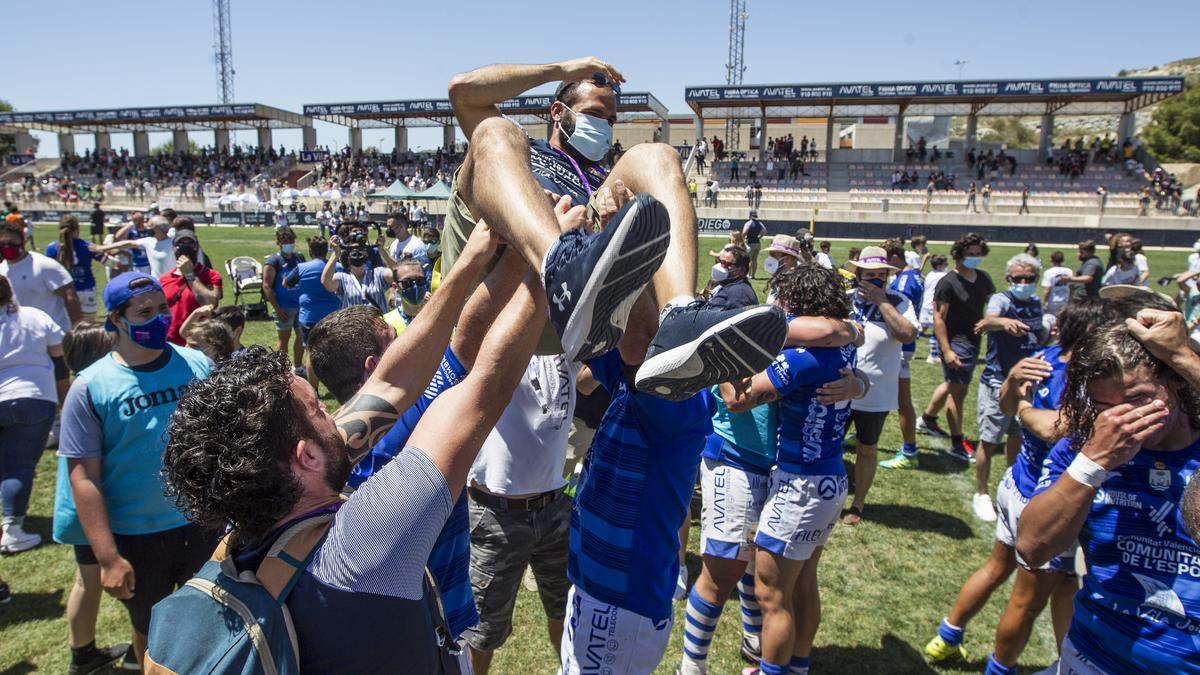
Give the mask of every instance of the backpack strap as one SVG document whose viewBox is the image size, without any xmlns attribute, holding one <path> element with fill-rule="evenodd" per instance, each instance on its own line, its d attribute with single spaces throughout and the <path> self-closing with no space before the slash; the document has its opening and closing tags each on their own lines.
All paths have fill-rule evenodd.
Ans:
<svg viewBox="0 0 1200 675">
<path fill-rule="evenodd" d="M 454 639 L 448 623 L 441 595 L 435 579 L 427 566 L 425 570 L 425 583 L 426 593 L 432 601 L 430 607 L 435 629 L 440 665 L 440 672 L 446 675 L 461 675 L 458 659 L 462 650 Z"/>
<path fill-rule="evenodd" d="M 294 525 L 283 532 L 268 551 L 258 568 L 255 575 L 260 584 L 282 605 L 288 594 L 298 581 L 300 576 L 307 568 L 326 536 L 332 524 L 333 514 L 327 513 L 304 520 Z"/>
</svg>

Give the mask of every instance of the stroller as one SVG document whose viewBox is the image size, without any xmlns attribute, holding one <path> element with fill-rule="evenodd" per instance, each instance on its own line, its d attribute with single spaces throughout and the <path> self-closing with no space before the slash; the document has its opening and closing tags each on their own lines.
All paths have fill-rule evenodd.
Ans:
<svg viewBox="0 0 1200 675">
<path fill-rule="evenodd" d="M 247 318 L 263 318 L 268 315 L 265 300 L 262 293 L 262 287 L 263 281 L 261 264 L 254 258 L 247 256 L 238 256 L 226 261 L 225 270 L 228 277 L 233 282 L 235 304 L 244 305 Z"/>
</svg>

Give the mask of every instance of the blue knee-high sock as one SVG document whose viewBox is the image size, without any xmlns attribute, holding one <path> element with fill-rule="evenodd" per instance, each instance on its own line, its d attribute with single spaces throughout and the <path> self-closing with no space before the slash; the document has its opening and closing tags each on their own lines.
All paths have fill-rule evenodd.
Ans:
<svg viewBox="0 0 1200 675">
<path fill-rule="evenodd" d="M 930 341 L 930 356 L 936 359 L 940 357 L 940 347 L 936 336 L 931 334 L 929 339 Z"/>
<path fill-rule="evenodd" d="M 994 653 L 989 654 L 985 670 L 985 675 L 1018 675 L 1018 669 L 1015 665 L 1011 667 L 1004 666 L 996 661 Z"/>
<path fill-rule="evenodd" d="M 808 675 L 810 661 L 809 657 L 803 657 L 793 656 L 789 665 L 789 675 Z"/>
<path fill-rule="evenodd" d="M 710 603 L 702 598 L 694 585 L 689 594 L 686 612 L 686 618 L 683 650 L 685 659 L 689 659 L 693 662 L 699 664 L 706 662 L 708 653 L 714 632 L 723 608 L 721 604 Z"/>
<path fill-rule="evenodd" d="M 954 646 L 962 645 L 965 629 L 949 624 L 948 619 L 944 618 L 938 630 L 940 636 L 947 645 Z"/>
<path fill-rule="evenodd" d="M 761 660 L 759 666 L 759 671 L 760 675 L 788 675 L 789 665 L 780 665 L 769 662 L 765 660 Z"/>
<path fill-rule="evenodd" d="M 750 636 L 752 640 L 757 640 L 761 634 L 762 626 L 762 611 L 755 595 L 755 581 L 753 572 L 745 572 L 738 583 L 739 601 L 741 611 L 744 635 Z"/>
</svg>

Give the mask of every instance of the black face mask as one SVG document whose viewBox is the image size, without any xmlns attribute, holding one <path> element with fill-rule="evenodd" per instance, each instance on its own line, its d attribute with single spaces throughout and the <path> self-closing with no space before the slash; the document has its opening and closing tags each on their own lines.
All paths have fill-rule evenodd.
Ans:
<svg viewBox="0 0 1200 675">
<path fill-rule="evenodd" d="M 343 254 L 341 263 L 345 266 L 351 266 L 360 267 L 365 265 L 368 258 L 367 252 L 364 250 L 359 249 L 359 250 L 350 251 Z"/>
<path fill-rule="evenodd" d="M 175 253 L 177 257 L 185 257 L 194 262 L 198 262 L 198 247 L 191 245 L 181 245 L 175 247 Z"/>
</svg>

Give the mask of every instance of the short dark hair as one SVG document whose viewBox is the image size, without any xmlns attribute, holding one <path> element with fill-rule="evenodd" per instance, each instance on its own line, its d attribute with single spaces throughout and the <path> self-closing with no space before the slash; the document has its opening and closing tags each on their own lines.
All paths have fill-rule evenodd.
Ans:
<svg viewBox="0 0 1200 675">
<path fill-rule="evenodd" d="M 894 256 L 903 258 L 905 251 L 902 239 L 898 238 L 890 238 L 882 241 L 882 247 L 889 258 Z"/>
<path fill-rule="evenodd" d="M 232 331 L 245 327 L 246 317 L 245 309 L 241 306 L 237 305 L 225 305 L 215 308 L 210 314 L 209 319 L 221 322 L 225 325 Z"/>
<path fill-rule="evenodd" d="M 568 107 L 573 106 L 578 100 L 580 95 L 579 86 L 585 82 L 590 82 L 590 80 L 580 80 L 576 81 L 562 81 L 555 90 L 554 100 L 560 101 Z"/>
<path fill-rule="evenodd" d="M 79 373 L 111 351 L 113 346 L 113 335 L 107 331 L 102 323 L 85 321 L 73 327 L 65 334 L 62 344 L 64 355 L 64 360 L 68 368 L 74 373 Z"/>
<path fill-rule="evenodd" d="M 1064 254 L 1060 250 L 1056 250 L 1051 253 L 1050 260 L 1056 265 L 1061 264 L 1064 260 Z"/>
<path fill-rule="evenodd" d="M 0 233 L 16 234 L 24 241 L 24 228 L 15 222 L 4 220 L 0 220 Z"/>
<path fill-rule="evenodd" d="M 395 220 L 403 223 L 407 225 L 409 222 L 409 218 L 408 214 L 400 210 L 396 210 L 387 215 L 387 220 Z"/>
<path fill-rule="evenodd" d="M 325 259 L 328 255 L 329 248 L 327 239 L 320 236 L 315 236 L 307 238 L 308 249 L 311 257 L 315 259 Z"/>
<path fill-rule="evenodd" d="M 276 228 L 275 236 L 277 243 L 280 243 L 283 239 L 288 238 L 295 240 L 296 236 L 295 232 L 288 226 Z"/>
<path fill-rule="evenodd" d="M 191 383 L 170 419 L 163 461 L 166 494 L 172 498 L 188 519 L 206 529 L 221 530 L 231 525 L 241 543 L 256 543 L 294 507 L 302 490 L 291 469 L 291 455 L 298 441 L 316 435 L 306 416 L 300 413 L 291 389 L 292 367 L 286 355 L 257 345 L 215 367 L 207 378 Z"/>
<path fill-rule="evenodd" d="M 923 245 L 927 243 L 927 238 L 925 235 L 921 235 L 917 234 L 919 235 L 914 235 L 911 239 L 911 245 L 914 246 Z"/>
<path fill-rule="evenodd" d="M 733 266 L 743 269 L 748 269 L 750 260 L 750 257 L 747 249 L 740 246 L 729 246 L 723 251 L 730 253 L 733 258 Z"/>
<path fill-rule="evenodd" d="M 195 232 L 195 224 L 193 219 L 188 216 L 177 216 L 171 220 L 173 227 L 177 230 L 186 229 Z"/>
<path fill-rule="evenodd" d="M 1088 239 L 1082 241 L 1078 243 L 1077 247 L 1082 250 L 1087 251 L 1095 251 L 1096 245 L 1094 240 Z"/>
<path fill-rule="evenodd" d="M 370 356 L 380 357 L 385 347 L 378 340 L 381 330 L 388 328 L 379 310 L 369 305 L 356 305 L 333 312 L 316 324 L 309 333 L 308 346 L 313 372 L 321 383 L 325 385 L 340 403 L 348 401 L 364 383 L 363 363 Z"/>
<path fill-rule="evenodd" d="M 962 235 L 951 247 L 950 253 L 952 258 L 957 261 L 966 258 L 966 249 L 977 245 L 981 247 L 983 255 L 987 256 L 990 250 L 985 237 L 975 232 L 969 232 Z"/>
<path fill-rule="evenodd" d="M 813 262 L 799 262 L 797 265 L 779 270 L 772 278 L 770 284 L 775 296 L 789 313 L 804 316 L 814 316 L 845 319 L 849 317 L 850 309 L 849 301 L 838 273 Z"/>
<path fill-rule="evenodd" d="M 948 261 L 945 255 L 941 254 L 933 254 L 929 259 L 931 267 L 934 268 L 940 267 L 946 265 Z"/>
<path fill-rule="evenodd" d="M 208 348 L 208 355 L 216 362 L 223 362 L 231 356 L 235 347 L 232 331 L 225 323 L 216 320 L 206 319 L 189 328 L 187 334 L 184 336 L 186 340 L 200 344 Z"/>
<path fill-rule="evenodd" d="M 159 210 L 159 214 L 168 220 L 173 225 L 175 225 L 174 221 L 175 221 L 177 217 L 177 213 L 175 209 L 168 207 Z"/>
</svg>

